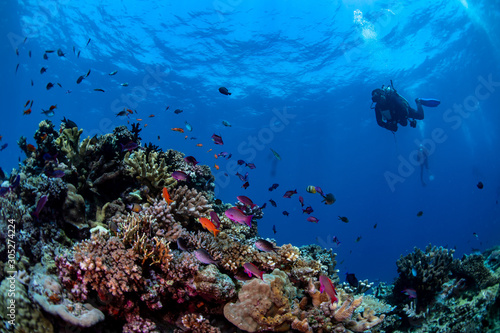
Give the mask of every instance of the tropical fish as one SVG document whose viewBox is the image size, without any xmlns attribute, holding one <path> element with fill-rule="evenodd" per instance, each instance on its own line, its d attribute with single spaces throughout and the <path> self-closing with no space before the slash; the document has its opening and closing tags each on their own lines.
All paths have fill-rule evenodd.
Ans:
<svg viewBox="0 0 500 333">
<path fill-rule="evenodd" d="M 419 217 L 421 217 L 423 215 L 423 211 L 419 211 L 416 216 Z"/>
<path fill-rule="evenodd" d="M 332 240 L 336 245 L 337 247 L 340 246 L 341 242 L 338 238 L 337 236 L 334 236 Z"/>
<path fill-rule="evenodd" d="M 377 227 L 377 223 L 375 223 L 373 227 L 375 230 Z"/>
<path fill-rule="evenodd" d="M 312 207 L 310 206 L 306 207 L 304 210 L 303 208 L 303 213 L 310 214 L 314 211 Z"/>
<path fill-rule="evenodd" d="M 55 171 L 46 172 L 46 174 L 48 177 L 55 178 L 61 178 L 65 176 L 65 172 L 62 170 L 53 170 Z"/>
<path fill-rule="evenodd" d="M 170 196 L 166 187 L 164 187 L 162 191 L 162 195 L 164 199 L 167 203 L 167 204 L 171 204 L 173 201 Z"/>
<path fill-rule="evenodd" d="M 45 205 L 48 199 L 48 196 L 46 195 L 42 195 L 44 196 L 41 196 L 37 203 L 35 211 L 31 214 L 37 219 L 38 219 L 39 214 Z"/>
<path fill-rule="evenodd" d="M 183 171 L 175 171 L 173 172 L 172 173 L 172 178 L 174 178 L 176 180 L 188 180 L 189 178 L 189 176 Z"/>
<path fill-rule="evenodd" d="M 325 197 L 324 195 L 323 198 L 322 202 L 326 203 L 324 204 L 327 205 L 332 205 L 336 200 L 333 194 L 332 193 L 328 193 Z"/>
<path fill-rule="evenodd" d="M 274 224 L 272 229 L 275 235 L 277 232 L 276 227 Z"/>
<path fill-rule="evenodd" d="M 297 193 L 297 192 L 296 188 L 295 190 L 292 190 L 286 191 L 284 195 L 282 196 L 285 198 L 291 198 L 292 195 Z"/>
<path fill-rule="evenodd" d="M 85 78 L 89 76 L 91 72 L 91 69 L 89 69 L 85 76 Z"/>
<path fill-rule="evenodd" d="M 183 110 L 179 109 L 178 109 L 174 110 L 175 115 L 176 114 L 179 114 L 183 112 Z M 168 106 L 167 109 L 168 111 Z"/>
<path fill-rule="evenodd" d="M 0 147 L 0 151 L 2 151 L 7 148 L 8 144 L 6 143 L 1 146 Z"/>
<path fill-rule="evenodd" d="M 51 111 L 57 108 L 57 104 L 53 105 L 52 104 L 49 108 L 50 111 L 51 109 Z"/>
<path fill-rule="evenodd" d="M 355 241 L 356 243 L 360 241 L 362 238 L 361 236 L 358 236 Z"/>
<path fill-rule="evenodd" d="M 83 76 L 79 76 L 79 77 L 76 82 L 78 84 L 80 84 L 85 77 Z"/>
<path fill-rule="evenodd" d="M 253 275 L 263 280 L 263 276 L 264 272 L 259 270 L 254 264 L 250 263 L 246 263 L 243 265 L 244 269 L 244 270 L 248 275 L 250 277 Z"/>
<path fill-rule="evenodd" d="M 62 118 L 64 119 L 60 121 L 65 124 L 65 128 L 71 128 L 78 127 L 76 123 L 70 120 L 65 118 L 65 117 Z"/>
<path fill-rule="evenodd" d="M 48 56 L 45 52 L 43 55 L 43 59 L 46 60 L 48 60 Z"/>
<path fill-rule="evenodd" d="M 237 199 L 242 203 L 247 206 L 250 206 L 250 208 L 255 208 L 253 207 L 257 206 L 257 205 L 253 203 L 251 199 L 245 196 L 237 196 Z"/>
<path fill-rule="evenodd" d="M 152 114 L 148 116 L 149 118 L 156 117 L 154 116 L 156 115 Z"/>
<path fill-rule="evenodd" d="M 414 266 L 411 270 L 412 275 L 415 277 L 417 276 L 417 270 Z"/>
<path fill-rule="evenodd" d="M 401 292 L 405 293 L 410 299 L 417 298 L 417 294 L 415 289 L 407 288 L 405 290 L 404 288 Z"/>
<path fill-rule="evenodd" d="M 184 130 L 181 128 L 171 128 L 172 131 L 178 131 L 176 132 L 184 133 Z"/>
<path fill-rule="evenodd" d="M 238 165 L 242 165 L 246 163 L 245 162 L 244 160 L 238 160 L 237 163 Z"/>
<path fill-rule="evenodd" d="M 128 209 L 136 213 L 139 213 L 142 209 L 141 205 L 137 203 L 135 203 L 127 205 L 127 209 Z"/>
<path fill-rule="evenodd" d="M 121 116 L 128 116 L 128 112 L 124 110 L 121 111 L 116 114 L 116 117 Z"/>
<path fill-rule="evenodd" d="M 113 75 L 117 74 L 118 71 L 116 70 L 114 71 L 113 71 L 108 74 L 109 76 L 113 76 Z"/>
<path fill-rule="evenodd" d="M 478 189 L 483 189 L 484 185 L 480 180 L 477 184 Z"/>
<path fill-rule="evenodd" d="M 285 211 L 284 211 L 281 213 L 285 216 L 289 216 L 289 212 Z"/>
<path fill-rule="evenodd" d="M 139 147 L 140 146 L 136 143 L 132 141 L 131 141 L 124 145 L 120 143 L 120 144 L 122 151 L 122 152 L 126 151 L 130 152 L 135 149 Z"/>
<path fill-rule="evenodd" d="M 346 217 L 344 216 L 340 217 L 342 216 L 338 216 L 338 220 L 343 221 L 341 222 L 348 223 L 349 221 L 350 220 Z"/>
<path fill-rule="evenodd" d="M 257 248 L 262 251 L 269 252 L 273 251 L 277 253 L 276 249 L 277 249 L 274 245 L 274 244 L 266 240 L 262 239 L 258 239 L 255 243 L 256 248 Z"/>
<path fill-rule="evenodd" d="M 201 248 L 195 251 L 194 251 L 196 258 L 201 262 L 205 264 L 213 264 L 217 265 L 218 262 L 214 260 L 207 250 Z"/>
<path fill-rule="evenodd" d="M 81 51 L 80 49 L 77 54 L 77 58 L 79 58 Z"/>
<path fill-rule="evenodd" d="M 121 83 L 121 86 L 127 87 L 129 84 L 130 83 Z"/>
<path fill-rule="evenodd" d="M 255 169 L 256 167 L 254 163 L 245 163 L 247 164 L 245 165 L 251 169 Z"/>
<path fill-rule="evenodd" d="M 245 189 L 247 189 L 249 186 L 250 185 L 248 181 L 244 183 L 241 187 Z"/>
<path fill-rule="evenodd" d="M 326 292 L 327 294 L 330 298 L 332 304 L 338 301 L 338 299 L 336 296 L 337 294 L 334 286 L 330 279 L 326 276 L 325 275 L 321 275 L 319 279 L 320 283 L 320 291 L 321 293 Z"/>
<path fill-rule="evenodd" d="M 271 188 L 270 186 L 268 190 L 271 191 L 275 190 L 280 185 L 276 183 L 275 183 L 273 184 L 272 184 Z"/>
<path fill-rule="evenodd" d="M 221 136 L 214 134 L 213 134 L 211 138 L 212 138 L 213 142 L 218 145 L 223 145 L 223 141 L 221 137 Z"/>
<path fill-rule="evenodd" d="M 57 51 L 57 55 L 60 57 L 65 56 L 65 55 L 61 49 L 58 49 Z"/>
<path fill-rule="evenodd" d="M 178 248 L 184 251 L 188 251 L 188 247 L 187 243 L 185 239 L 181 237 L 178 237 L 176 243 L 177 241 L 177 244 Z"/>
<path fill-rule="evenodd" d="M 29 109 L 28 109 L 24 111 L 23 110 L 23 115 L 27 115 L 31 114 L 32 111 L 30 107 Z"/>
<path fill-rule="evenodd" d="M 199 221 L 205 229 L 209 230 L 209 231 L 213 232 L 215 238 L 219 234 L 220 230 L 218 230 L 212 222 L 208 219 L 204 217 L 201 217 L 200 216 Z"/>
<path fill-rule="evenodd" d="M 195 157 L 191 156 L 186 156 L 185 158 L 184 156 L 184 161 L 189 164 L 193 166 L 197 165 L 198 163 L 198 162 Z"/>
<path fill-rule="evenodd" d="M 315 188 L 316 192 L 323 196 L 324 194 L 321 188 L 317 186 Z"/>
<path fill-rule="evenodd" d="M 226 95 L 231 95 L 231 94 L 228 90 L 228 89 L 224 87 L 220 87 L 219 90 L 220 93 Z"/>
<path fill-rule="evenodd" d="M 248 181 L 248 171 L 244 176 L 240 174 L 237 171 L 236 176 L 238 176 L 240 180 L 244 182 L 247 181 Z"/>
<path fill-rule="evenodd" d="M 214 168 L 217 170 L 221 169 L 220 168 L 217 164 L 214 164 Z"/>
<path fill-rule="evenodd" d="M 86 44 L 86 46 L 88 46 L 91 40 L 91 38 L 89 38 Z"/>
<path fill-rule="evenodd" d="M 105 90 L 99 88 L 95 88 L 94 91 L 105 92 Z"/>
<path fill-rule="evenodd" d="M 20 65 L 19 62 L 16 66 L 15 72 L 16 74 Z"/>
<path fill-rule="evenodd" d="M 192 131 L 192 127 L 186 120 L 185 122 L 185 126 L 188 131 Z"/>
<path fill-rule="evenodd" d="M 356 278 L 355 274 L 346 272 L 346 280 L 349 284 L 351 287 L 356 288 L 358 287 L 359 283 L 358 279 Z"/>
<path fill-rule="evenodd" d="M 274 150 L 271 148 L 270 149 L 277 160 L 281 160 L 281 158 L 279 154 Z"/>
<path fill-rule="evenodd" d="M 55 115 L 53 114 L 55 114 L 53 110 L 45 110 L 43 108 L 41 113 L 47 116 L 47 117 L 51 117 Z"/>
<path fill-rule="evenodd" d="M 224 120 L 223 119 L 222 124 L 227 127 L 231 127 L 231 124 L 228 122 Z"/>
<path fill-rule="evenodd" d="M 302 196 L 299 196 L 299 201 L 302 207 L 304 206 L 304 200 Z"/>
<path fill-rule="evenodd" d="M 44 74 L 47 70 L 47 68 L 46 67 L 42 67 L 40 70 L 40 74 Z"/>
<path fill-rule="evenodd" d="M 250 227 L 251 227 L 251 223 L 252 221 L 253 215 L 249 215 L 249 216 L 245 215 L 241 210 L 235 207 L 232 207 L 225 211 L 225 215 L 231 220 L 235 222 L 237 222 L 241 224 L 245 224 Z"/>
<path fill-rule="evenodd" d="M 311 216 L 307 218 L 307 221 L 315 223 L 318 223 L 319 221 L 320 220 L 315 217 Z"/>
<path fill-rule="evenodd" d="M 210 217 L 212 222 L 218 230 L 221 224 L 220 220 L 216 212 L 212 211 L 210 213 Z"/>
<path fill-rule="evenodd" d="M 275 201 L 271 199 L 269 199 L 269 201 L 273 207 L 277 207 L 277 205 Z"/>
<path fill-rule="evenodd" d="M 46 86 L 46 90 L 50 90 L 54 85 L 53 83 L 49 82 Z"/>
<path fill-rule="evenodd" d="M 30 144 L 28 144 L 26 148 L 27 150 L 27 151 L 31 152 L 35 152 L 36 151 L 36 147 L 34 145 Z"/>
</svg>

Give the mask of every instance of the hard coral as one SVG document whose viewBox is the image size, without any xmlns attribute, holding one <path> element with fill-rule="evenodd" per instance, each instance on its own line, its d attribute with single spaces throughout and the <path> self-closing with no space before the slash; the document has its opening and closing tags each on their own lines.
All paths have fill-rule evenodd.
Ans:
<svg viewBox="0 0 500 333">
<path fill-rule="evenodd" d="M 174 189 L 171 193 L 171 198 L 175 201 L 171 203 L 171 212 L 175 215 L 177 220 L 181 221 L 187 218 L 192 217 L 196 218 L 208 216 L 211 209 L 211 206 L 208 201 L 203 192 L 199 192 L 195 189 L 191 189 L 186 185 Z"/>
<path fill-rule="evenodd" d="M 137 150 L 132 153 L 127 152 L 124 157 L 124 163 L 128 166 L 126 170 L 130 175 L 135 177 L 150 187 L 158 189 L 165 187 L 170 187 L 175 186 L 176 182 L 168 173 L 168 166 L 166 163 L 166 159 L 161 156 L 162 153 L 151 151 L 147 153 L 142 150 Z"/>
<path fill-rule="evenodd" d="M 225 274 L 220 273 L 220 272 L 215 265 L 208 265 L 197 272 L 194 278 L 194 283 L 198 295 L 209 301 L 221 302 L 226 302 L 236 295 L 235 286 L 232 280 Z"/>
</svg>

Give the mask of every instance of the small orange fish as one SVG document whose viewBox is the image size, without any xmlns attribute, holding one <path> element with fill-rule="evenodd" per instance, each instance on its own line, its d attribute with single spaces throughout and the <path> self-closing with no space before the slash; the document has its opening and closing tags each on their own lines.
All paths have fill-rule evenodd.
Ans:
<svg viewBox="0 0 500 333">
<path fill-rule="evenodd" d="M 166 187 L 164 187 L 163 190 L 163 197 L 167 203 L 167 204 L 171 204 L 173 201 L 170 197 L 168 191 Z"/>
<path fill-rule="evenodd" d="M 199 143 L 197 144 L 196 145 L 196 146 L 201 147 L 204 145 L 200 143 Z"/>
<path fill-rule="evenodd" d="M 131 114 L 133 114 L 133 110 L 129 109 L 127 109 L 125 110 Z"/>
<path fill-rule="evenodd" d="M 148 125 L 149 124 L 144 124 L 144 127 L 147 127 Z"/>
<path fill-rule="evenodd" d="M 23 115 L 27 115 L 31 114 L 32 111 L 30 107 L 29 109 L 24 111 L 23 114 Z"/>
<path fill-rule="evenodd" d="M 49 108 L 49 110 L 53 110 L 57 108 L 57 104 L 55 105 L 51 105 Z"/>
<path fill-rule="evenodd" d="M 139 213 L 142 209 L 141 205 L 137 203 L 134 203 L 128 206 L 128 208 L 132 211 L 136 213 Z"/>
<path fill-rule="evenodd" d="M 185 138 L 186 139 L 189 137 L 186 135 Z"/>
<path fill-rule="evenodd" d="M 26 107 L 30 102 L 30 100 L 29 100 L 25 103 L 24 107 Z"/>
<path fill-rule="evenodd" d="M 138 121 L 142 121 L 144 119 L 138 118 L 135 119 Z"/>
<path fill-rule="evenodd" d="M 154 116 L 156 115 L 152 114 L 147 117 L 151 117 L 149 118 L 154 117 L 156 117 Z"/>
<path fill-rule="evenodd" d="M 42 135 L 41 134 L 40 138 L 42 141 L 46 139 L 47 137 L 47 133 L 46 133 Z"/>
<path fill-rule="evenodd" d="M 218 159 L 218 155 L 216 154 L 214 154 L 215 159 Z"/>
<path fill-rule="evenodd" d="M 30 144 L 27 145 L 27 150 L 31 152 L 35 152 L 36 151 L 36 147 L 34 145 Z"/>
<path fill-rule="evenodd" d="M 200 220 L 199 221 L 205 229 L 206 229 L 213 232 L 215 238 L 220 232 L 209 219 L 202 217 L 198 219 Z"/>
<path fill-rule="evenodd" d="M 184 130 L 181 128 L 171 128 L 172 131 L 178 131 L 176 132 L 184 133 Z"/>
<path fill-rule="evenodd" d="M 219 166 L 216 164 L 214 164 L 216 170 L 219 170 Z"/>
<path fill-rule="evenodd" d="M 210 148 L 207 152 L 207 153 L 213 150 L 211 149 L 213 148 Z"/>
</svg>

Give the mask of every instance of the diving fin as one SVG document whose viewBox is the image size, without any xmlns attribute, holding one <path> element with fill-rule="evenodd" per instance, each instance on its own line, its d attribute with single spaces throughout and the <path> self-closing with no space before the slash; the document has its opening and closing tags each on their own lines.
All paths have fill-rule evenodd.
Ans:
<svg viewBox="0 0 500 333">
<path fill-rule="evenodd" d="M 420 102 L 423 106 L 430 107 L 437 107 L 440 103 L 440 101 L 436 99 L 424 98 L 419 98 Z"/>
</svg>

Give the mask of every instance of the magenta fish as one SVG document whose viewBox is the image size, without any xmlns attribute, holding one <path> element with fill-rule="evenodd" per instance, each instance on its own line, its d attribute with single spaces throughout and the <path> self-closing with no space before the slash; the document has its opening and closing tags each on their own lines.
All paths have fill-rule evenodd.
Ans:
<svg viewBox="0 0 500 333">
<path fill-rule="evenodd" d="M 321 188 L 316 186 L 315 188 L 316 192 L 323 196 L 324 194 Z"/>
<path fill-rule="evenodd" d="M 184 161 L 189 164 L 193 166 L 194 166 L 199 163 L 198 162 L 195 157 L 191 156 L 188 156 L 184 158 Z"/>
<path fill-rule="evenodd" d="M 262 251 L 269 252 L 274 251 L 275 253 L 277 248 L 274 245 L 274 244 L 266 240 L 262 239 L 258 239 L 255 243 L 255 245 L 258 249 Z"/>
<path fill-rule="evenodd" d="M 196 258 L 201 262 L 205 264 L 213 264 L 217 265 L 218 262 L 212 258 L 212 257 L 205 249 L 201 248 L 195 251 L 194 250 Z"/>
<path fill-rule="evenodd" d="M 255 169 L 256 167 L 254 163 L 245 163 L 247 164 L 245 165 L 251 169 Z"/>
<path fill-rule="evenodd" d="M 307 221 L 315 223 L 318 223 L 319 221 L 320 220 L 315 217 L 311 216 L 307 218 Z"/>
<path fill-rule="evenodd" d="M 403 289 L 402 292 L 406 294 L 410 299 L 415 298 L 417 298 L 417 294 L 415 289 L 407 288 L 405 289 Z"/>
<path fill-rule="evenodd" d="M 303 213 L 310 214 L 313 212 L 313 208 L 310 206 L 306 207 L 304 210 L 303 208 Z"/>
<path fill-rule="evenodd" d="M 253 275 L 263 280 L 263 276 L 264 272 L 259 270 L 254 264 L 250 263 L 245 263 L 243 266 L 245 271 L 248 275 L 250 277 Z"/>
<path fill-rule="evenodd" d="M 227 152 L 222 152 L 220 153 L 216 156 L 220 157 L 223 156 L 221 157 L 226 157 L 230 154 Z"/>
<path fill-rule="evenodd" d="M 249 216 L 245 215 L 241 210 L 235 207 L 233 207 L 225 211 L 225 215 L 230 219 L 235 222 L 237 222 L 241 224 L 245 224 L 250 227 L 251 227 L 251 223 L 252 221 L 253 215 L 249 215 Z"/>
<path fill-rule="evenodd" d="M 323 275 L 321 275 L 319 279 L 320 283 L 320 291 L 321 293 L 326 292 L 327 294 L 330 298 L 331 299 L 331 303 L 336 302 L 339 300 L 336 296 L 337 294 L 334 286 L 331 281 L 327 276 Z"/>
<path fill-rule="evenodd" d="M 171 176 L 176 180 L 180 181 L 184 181 L 188 180 L 188 176 L 185 172 L 181 171 L 174 171 Z"/>
<path fill-rule="evenodd" d="M 238 160 L 237 163 L 238 165 L 242 165 L 246 163 L 244 160 Z"/>
<path fill-rule="evenodd" d="M 210 213 L 211 221 L 218 230 L 219 228 L 221 223 L 219 218 L 216 212 L 212 211 Z"/>
<path fill-rule="evenodd" d="M 35 216 L 37 220 L 39 215 L 39 214 L 45 205 L 48 199 L 48 196 L 46 195 L 44 195 L 38 200 L 35 212 L 33 212 L 33 216 Z"/>
<path fill-rule="evenodd" d="M 253 207 L 257 206 L 257 205 L 253 203 L 253 201 L 249 198 L 245 196 L 237 196 L 237 198 L 239 201 L 247 206 L 250 206 L 250 208 L 255 208 Z"/>
<path fill-rule="evenodd" d="M 304 205 L 304 200 L 302 196 L 299 196 L 299 203 L 300 201 L 302 208 Z"/>
<path fill-rule="evenodd" d="M 291 198 L 292 195 L 297 193 L 296 189 L 294 190 L 292 190 L 286 191 L 284 195 L 282 196 L 285 198 Z"/>
<path fill-rule="evenodd" d="M 130 152 L 135 149 L 138 148 L 138 144 L 132 141 L 124 145 L 120 143 L 122 150 L 122 152 L 126 151 Z"/>
<path fill-rule="evenodd" d="M 213 134 L 211 138 L 212 138 L 213 142 L 218 145 L 223 145 L 223 141 L 221 137 L 221 136 L 214 134 Z"/>
</svg>

